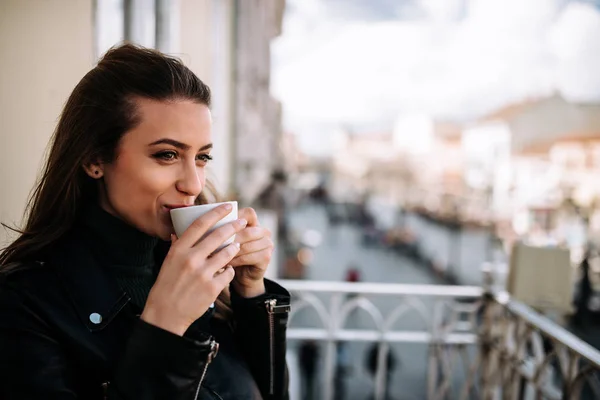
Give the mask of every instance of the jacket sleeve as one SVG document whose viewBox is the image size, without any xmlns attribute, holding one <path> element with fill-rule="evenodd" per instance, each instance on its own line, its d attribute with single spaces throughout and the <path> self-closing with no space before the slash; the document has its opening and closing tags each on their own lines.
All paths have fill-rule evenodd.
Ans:
<svg viewBox="0 0 600 400">
<path fill-rule="evenodd" d="M 240 296 L 231 288 L 231 296 L 235 327 L 234 332 L 236 342 L 265 400 L 283 400 L 289 398 L 288 389 L 288 374 L 286 362 L 286 333 L 288 317 L 290 309 L 290 295 L 284 288 L 274 282 L 265 279 L 266 293 L 258 297 L 247 299 Z"/>
<path fill-rule="evenodd" d="M 1 288 L 0 293 L 0 385 L 0 399 L 7 400 L 48 400 L 68 400 L 84 398 L 105 398 L 111 400 L 195 399 L 203 371 L 212 352 L 212 338 L 208 337 L 205 342 L 181 337 L 141 321 L 137 321 L 123 355 L 110 382 L 103 387 L 99 382 L 81 382 L 82 377 L 76 373 L 76 368 L 67 356 L 68 352 L 58 335 L 27 303 L 14 289 Z M 95 391 L 90 394 L 90 386 Z"/>
<path fill-rule="evenodd" d="M 179 336 L 147 323 L 139 319 L 130 338 L 123 357 L 117 368 L 113 382 L 108 386 L 109 399 L 121 399 L 125 400 L 141 399 L 148 400 L 161 399 L 194 400 L 199 389 L 204 373 L 213 357 L 212 349 L 215 342 L 208 334 L 203 341 L 195 340 Z"/>
</svg>

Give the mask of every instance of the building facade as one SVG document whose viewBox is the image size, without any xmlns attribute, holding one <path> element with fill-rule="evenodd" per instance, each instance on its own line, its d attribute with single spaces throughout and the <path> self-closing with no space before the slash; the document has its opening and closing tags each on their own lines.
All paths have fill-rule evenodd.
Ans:
<svg viewBox="0 0 600 400">
<path fill-rule="evenodd" d="M 235 101 L 236 112 L 234 117 L 236 137 L 235 146 L 235 190 L 238 198 L 245 202 L 251 202 L 269 182 L 271 173 L 282 166 L 282 141 L 281 104 L 270 95 L 270 66 L 271 60 L 270 41 L 281 34 L 283 16 L 285 5 L 285 0 L 264 1 L 260 0 L 237 0 L 236 5 L 235 42 L 235 54 L 237 58 L 235 64 Z"/>
</svg>

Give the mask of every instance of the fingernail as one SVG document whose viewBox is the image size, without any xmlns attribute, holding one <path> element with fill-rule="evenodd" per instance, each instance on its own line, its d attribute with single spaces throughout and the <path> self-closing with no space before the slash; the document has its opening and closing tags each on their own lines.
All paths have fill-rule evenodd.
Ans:
<svg viewBox="0 0 600 400">
<path fill-rule="evenodd" d="M 247 224 L 247 220 L 243 219 L 239 219 L 238 221 L 237 219 L 237 224 L 242 227 L 245 227 Z"/>
<path fill-rule="evenodd" d="M 234 246 L 238 249 L 240 249 L 241 245 L 240 247 L 240 243 L 236 242 L 234 242 Z"/>
<path fill-rule="evenodd" d="M 232 209 L 232 205 L 228 203 L 224 204 L 223 208 L 228 211 L 230 211 Z"/>
</svg>

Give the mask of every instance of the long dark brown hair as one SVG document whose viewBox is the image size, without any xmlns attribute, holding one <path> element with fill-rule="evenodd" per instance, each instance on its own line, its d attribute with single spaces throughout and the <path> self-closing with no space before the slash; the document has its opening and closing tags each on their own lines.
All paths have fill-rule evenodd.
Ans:
<svg viewBox="0 0 600 400">
<path fill-rule="evenodd" d="M 124 134 L 135 127 L 139 122 L 135 99 L 144 98 L 161 101 L 178 100 L 190 100 L 210 107 L 211 95 L 210 88 L 178 59 L 153 50 L 129 44 L 110 49 L 92 70 L 87 73 L 77 85 L 66 102 L 50 144 L 49 154 L 41 175 L 26 205 L 26 221 L 23 228 L 17 231 L 18 238 L 0 253 L 0 270 L 10 265 L 21 264 L 44 259 L 44 254 L 71 230 L 83 209 L 90 203 L 98 201 L 97 183 L 85 173 L 83 166 L 95 162 L 109 163 L 115 160 L 119 143 Z M 218 196 L 209 184 L 195 202 L 201 204 Z M 230 303 L 226 292 L 220 296 L 220 302 Z"/>
</svg>

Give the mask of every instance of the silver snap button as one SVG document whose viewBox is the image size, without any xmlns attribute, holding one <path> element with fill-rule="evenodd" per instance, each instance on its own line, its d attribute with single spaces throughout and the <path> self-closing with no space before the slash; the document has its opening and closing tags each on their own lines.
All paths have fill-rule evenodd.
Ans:
<svg viewBox="0 0 600 400">
<path fill-rule="evenodd" d="M 96 313 L 91 313 L 89 317 L 90 321 L 95 324 L 100 324 L 102 321 L 102 317 L 100 314 Z"/>
</svg>

